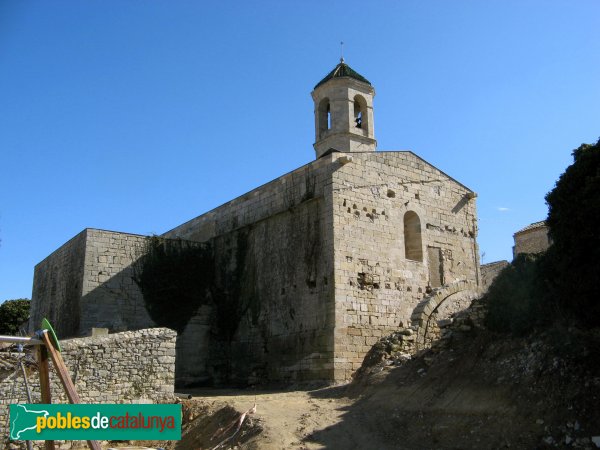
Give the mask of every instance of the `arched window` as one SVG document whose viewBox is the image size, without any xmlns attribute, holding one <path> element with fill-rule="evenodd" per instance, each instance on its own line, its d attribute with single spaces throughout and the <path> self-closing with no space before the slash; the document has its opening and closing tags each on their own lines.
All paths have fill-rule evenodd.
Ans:
<svg viewBox="0 0 600 450">
<path fill-rule="evenodd" d="M 319 104 L 318 109 L 318 119 L 319 139 L 322 138 L 324 133 L 331 128 L 331 118 L 330 103 L 328 98 L 323 98 Z"/>
<path fill-rule="evenodd" d="M 361 129 L 368 130 L 367 115 L 367 107 L 366 100 L 361 95 L 356 95 L 354 98 L 354 117 L 355 127 Z"/>
<path fill-rule="evenodd" d="M 417 214 L 413 211 L 407 211 L 404 216 L 404 232 L 405 254 L 406 259 L 422 262 L 423 260 L 422 240 L 420 220 Z"/>
</svg>

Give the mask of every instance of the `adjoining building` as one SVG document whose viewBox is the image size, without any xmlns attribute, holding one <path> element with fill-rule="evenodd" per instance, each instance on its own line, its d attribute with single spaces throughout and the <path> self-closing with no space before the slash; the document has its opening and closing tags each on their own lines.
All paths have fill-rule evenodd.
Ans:
<svg viewBox="0 0 600 450">
<path fill-rule="evenodd" d="M 545 221 L 540 221 L 531 224 L 517 231 L 513 236 L 515 244 L 513 248 L 513 258 L 520 254 L 535 254 L 544 252 L 548 249 L 552 242 L 549 236 L 549 227 L 547 226 Z"/>
<path fill-rule="evenodd" d="M 349 379 L 373 344 L 382 336 L 408 324 L 416 307 L 421 303 L 421 313 L 433 313 L 422 306 L 428 294 L 450 286 L 478 286 L 480 282 L 477 237 L 476 193 L 410 151 L 376 151 L 373 99 L 376 93 L 370 82 L 342 61 L 313 90 L 315 126 L 315 160 L 161 235 L 165 238 L 209 244 L 214 251 L 214 284 L 236 301 L 240 313 L 233 333 L 225 340 L 219 330 L 215 304 L 206 303 L 191 315 L 177 342 L 176 378 L 179 384 L 214 383 L 296 382 L 304 380 L 341 381 Z M 145 308 L 143 296 L 132 278 L 132 264 L 137 260 L 146 237 L 87 228 L 36 266 L 32 302 L 32 323 L 38 323 L 42 316 L 48 317 L 62 336 L 88 335 L 92 327 L 104 327 L 114 331 L 154 326 Z M 454 287 L 452 296 L 435 306 L 435 316 L 440 319 L 467 305 L 473 293 L 459 292 Z"/>
</svg>

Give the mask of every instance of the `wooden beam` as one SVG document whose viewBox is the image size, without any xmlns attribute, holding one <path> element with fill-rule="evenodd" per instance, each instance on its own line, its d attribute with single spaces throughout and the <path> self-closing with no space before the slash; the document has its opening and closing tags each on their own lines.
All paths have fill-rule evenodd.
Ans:
<svg viewBox="0 0 600 450">
<path fill-rule="evenodd" d="M 48 334 L 47 330 L 42 330 L 42 340 L 45 344 L 46 347 L 55 367 L 60 380 L 64 388 L 68 398 L 71 404 L 77 404 L 81 403 L 81 400 L 64 362 L 61 355 L 54 347 Z M 87 442 L 89 447 L 94 450 L 101 450 L 99 443 L 97 441 L 89 440 Z"/>
<path fill-rule="evenodd" d="M 77 404 L 81 403 L 80 398 L 71 379 L 65 364 L 59 352 L 54 347 L 46 330 L 43 330 L 42 335 L 42 339 L 46 347 L 56 369 L 59 378 L 64 388 L 70 403 L 73 404 Z"/>
</svg>

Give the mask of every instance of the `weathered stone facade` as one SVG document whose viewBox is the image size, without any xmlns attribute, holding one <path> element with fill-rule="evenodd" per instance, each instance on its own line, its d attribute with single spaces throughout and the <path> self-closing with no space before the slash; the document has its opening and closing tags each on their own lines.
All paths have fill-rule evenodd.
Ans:
<svg viewBox="0 0 600 450">
<path fill-rule="evenodd" d="M 533 223 L 516 232 L 513 236 L 515 244 L 513 248 L 513 256 L 515 257 L 520 254 L 535 254 L 545 252 L 551 244 L 551 240 L 548 233 L 549 229 L 544 221 Z"/>
<path fill-rule="evenodd" d="M 176 335 L 174 331 L 163 328 L 154 328 L 95 337 L 79 338 L 61 341 L 62 356 L 83 403 L 129 403 L 139 401 L 161 402 L 174 400 L 175 345 Z M 25 384 L 20 368 L 16 365 L 9 370 L 0 368 L 0 433 L 3 433 L 7 420 L 8 405 L 12 403 L 28 403 Z M 49 363 L 52 399 L 52 403 L 68 403 L 67 399 L 53 364 Z M 33 364 L 27 370 L 33 403 L 40 403 L 39 376 Z M 17 362 L 23 355 L 13 354 L 3 354 L 2 359 Z"/>
<path fill-rule="evenodd" d="M 435 305 L 436 318 L 443 318 L 466 306 L 480 283 L 475 193 L 410 151 L 375 151 L 373 124 L 373 89 L 368 81 L 342 63 L 315 87 L 316 150 L 318 159 L 165 233 L 163 237 L 210 243 L 214 252 L 215 284 L 233 291 L 244 309 L 232 337 L 225 342 L 215 334 L 215 307 L 209 303 L 200 307 L 177 339 L 177 378 L 180 383 L 242 383 L 315 380 L 346 381 L 359 366 L 368 349 L 382 336 L 409 325 L 415 309 L 433 289 L 459 284 L 466 288 Z M 64 330 L 83 332 L 93 326 L 136 328 L 149 322 L 146 314 L 129 307 L 122 311 L 121 301 L 140 307 L 142 299 L 128 272 L 137 252 L 128 250 L 138 244 L 142 237 L 107 235 L 103 244 L 91 245 L 100 238 L 89 239 L 85 245 L 85 271 L 78 326 Z M 52 311 L 51 306 L 37 306 L 51 301 L 51 295 L 34 292 L 33 309 Z M 58 306 L 52 321 L 68 324 L 70 312 Z M 36 270 L 36 278 L 47 279 L 52 265 L 44 260 Z M 49 257 L 49 261 L 72 250 L 62 248 Z M 105 265 L 121 264 L 105 272 Z M 113 241 L 117 247 L 105 250 Z"/>
<path fill-rule="evenodd" d="M 477 233 L 475 204 L 472 192 L 411 152 L 369 152 L 352 154 L 352 162 L 343 166 L 333 174 L 335 289 L 336 305 L 336 379 L 346 379 L 359 367 L 366 352 L 383 335 L 388 334 L 410 319 L 413 311 L 428 289 L 463 280 L 478 282 L 478 251 L 475 237 Z"/>
</svg>

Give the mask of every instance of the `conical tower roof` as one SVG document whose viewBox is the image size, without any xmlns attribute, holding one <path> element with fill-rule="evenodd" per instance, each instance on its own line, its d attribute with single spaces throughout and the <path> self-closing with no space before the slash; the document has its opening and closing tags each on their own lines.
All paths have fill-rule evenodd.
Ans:
<svg viewBox="0 0 600 450">
<path fill-rule="evenodd" d="M 352 78 L 367 84 L 372 85 L 369 81 L 361 75 L 355 71 L 341 59 L 339 64 L 328 74 L 321 81 L 315 85 L 315 89 L 326 82 L 334 78 L 340 78 L 345 77 Z"/>
</svg>

